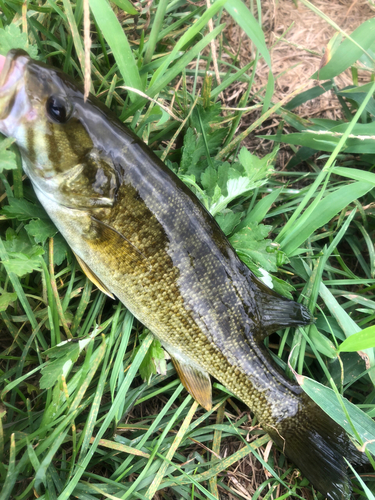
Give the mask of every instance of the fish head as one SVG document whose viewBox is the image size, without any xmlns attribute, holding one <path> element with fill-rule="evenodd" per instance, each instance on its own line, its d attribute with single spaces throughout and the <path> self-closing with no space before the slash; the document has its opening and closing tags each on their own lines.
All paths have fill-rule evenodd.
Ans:
<svg viewBox="0 0 375 500">
<path fill-rule="evenodd" d="M 97 138 L 105 134 L 106 122 L 102 105 L 91 97 L 85 102 L 82 89 L 69 77 L 62 72 L 30 58 L 25 51 L 17 49 L 10 51 L 6 57 L 0 56 L 0 132 L 15 139 L 21 153 L 24 169 L 37 191 L 59 203 L 74 208 L 101 207 L 109 207 L 113 204 L 118 183 L 117 174 L 110 160 L 100 152 L 105 148 L 98 146 Z"/>
</svg>

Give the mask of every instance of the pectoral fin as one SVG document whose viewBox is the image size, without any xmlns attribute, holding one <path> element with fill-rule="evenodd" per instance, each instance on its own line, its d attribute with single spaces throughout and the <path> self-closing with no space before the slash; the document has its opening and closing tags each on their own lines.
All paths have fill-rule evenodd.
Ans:
<svg viewBox="0 0 375 500">
<path fill-rule="evenodd" d="M 110 298 L 115 299 L 113 295 L 102 282 L 96 275 L 86 264 L 75 252 L 74 254 L 78 262 L 86 276 L 97 286 L 97 288 L 110 297 Z"/>
<path fill-rule="evenodd" d="M 172 361 L 182 383 L 187 390 L 196 401 L 204 408 L 208 411 L 212 409 L 212 390 L 210 377 L 208 373 L 188 363 L 185 363 L 171 356 Z"/>
<path fill-rule="evenodd" d="M 145 256 L 133 243 L 117 230 L 91 215 L 91 223 L 90 228 L 87 233 L 83 235 L 86 240 L 92 249 L 98 252 L 103 258 L 116 261 L 116 265 L 120 271 L 125 273 L 134 274 L 141 272 L 148 272 L 151 268 L 150 264 Z"/>
</svg>

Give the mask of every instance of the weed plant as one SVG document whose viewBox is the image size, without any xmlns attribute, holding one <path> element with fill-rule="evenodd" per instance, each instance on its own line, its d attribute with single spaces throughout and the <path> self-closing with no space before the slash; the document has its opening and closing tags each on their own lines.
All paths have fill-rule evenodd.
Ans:
<svg viewBox="0 0 375 500">
<path fill-rule="evenodd" d="M 260 1 L 255 15 L 239 0 L 219 0 L 203 6 L 178 0 L 141 1 L 133 6 L 128 0 L 91 0 L 91 91 L 133 129 L 198 196 L 217 220 L 242 260 L 271 287 L 307 305 L 317 321 L 311 327 L 283 330 L 266 341 L 276 363 L 289 373 L 369 454 L 375 451 L 375 371 L 375 316 L 374 185 L 375 142 L 374 19 L 370 19 L 351 34 L 338 30 L 326 51 L 326 58 L 317 76 L 321 81 L 307 91 L 298 90 L 283 102 L 273 102 L 274 77 L 261 26 Z M 1 216 L 0 269 L 1 360 L 0 365 L 0 499 L 78 499 L 227 498 L 311 498 L 312 487 L 274 447 L 269 454 L 269 439 L 242 403 L 234 399 L 222 385 L 214 382 L 213 409 L 207 412 L 199 408 L 183 388 L 160 346 L 121 304 L 106 297 L 85 277 L 68 247 L 39 204 L 27 179 L 23 179 L 20 156 L 10 139 L 0 143 Z M 82 83 L 87 69 L 83 31 L 84 1 L 0 0 L 0 52 L 5 55 L 10 48 L 23 47 L 32 56 L 60 68 Z M 298 105 L 332 89 L 342 110 L 343 121 L 301 119 L 294 111 Z M 241 145 L 241 141 L 276 112 L 281 121 L 268 155 L 260 159 Z M 255 58 L 244 68 L 227 46 L 224 21 L 232 16 L 254 43 Z M 372 499 L 374 472 L 353 471 L 355 493 Z M 240 80 L 247 86 L 236 108 L 222 109 L 221 93 Z M 236 476 L 235 469 L 239 462 L 252 463 L 254 456 L 268 473 L 249 477 Z M 295 154 L 281 173 L 274 167 L 280 142 L 289 143 Z M 262 92 L 252 92 L 258 62 L 269 64 L 269 80 Z M 338 90 L 334 78 L 351 67 L 353 86 Z M 239 134 L 237 130 L 243 114 L 257 109 L 257 120 Z M 358 86 L 358 67 L 368 72 L 368 84 Z M 282 133 L 285 122 L 297 131 L 291 134 Z"/>
</svg>

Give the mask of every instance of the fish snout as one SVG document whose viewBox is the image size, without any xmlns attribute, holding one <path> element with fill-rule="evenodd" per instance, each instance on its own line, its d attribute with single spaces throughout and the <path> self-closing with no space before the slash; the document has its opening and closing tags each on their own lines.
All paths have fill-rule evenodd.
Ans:
<svg viewBox="0 0 375 500">
<path fill-rule="evenodd" d="M 17 94 L 24 85 L 24 81 L 25 67 L 31 58 L 28 55 L 25 51 L 18 49 L 14 49 L 8 52 L 7 56 L 0 56 L 0 128 L 2 132 L 6 133 L 6 130 L 2 130 L 1 123 L 9 114 L 13 108 L 16 97 Z"/>
</svg>

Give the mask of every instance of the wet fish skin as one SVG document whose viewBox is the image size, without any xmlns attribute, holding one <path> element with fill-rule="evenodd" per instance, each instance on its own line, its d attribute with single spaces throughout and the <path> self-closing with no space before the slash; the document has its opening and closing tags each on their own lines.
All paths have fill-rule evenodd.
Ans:
<svg viewBox="0 0 375 500">
<path fill-rule="evenodd" d="M 130 131 L 104 106 L 91 95 L 85 104 L 80 89 L 64 73 L 31 60 L 24 52 L 14 51 L 9 54 L 0 78 L 0 131 L 15 138 L 22 154 L 24 167 L 42 204 L 75 253 L 109 291 L 119 298 L 160 340 L 173 359 L 183 382 L 206 407 L 210 407 L 210 384 L 208 374 L 213 375 L 249 406 L 273 439 L 322 493 L 335 500 L 349 497 L 351 492 L 342 455 L 360 462 L 360 457 L 342 429 L 327 416 L 306 396 L 298 385 L 288 380 L 271 361 L 262 341 L 270 333 L 281 327 L 310 323 L 310 315 L 303 307 L 276 294 L 261 283 L 239 259 L 215 221 L 186 186 Z M 61 103 L 66 110 L 67 119 L 60 122 L 48 113 L 52 96 L 56 111 Z"/>
</svg>

